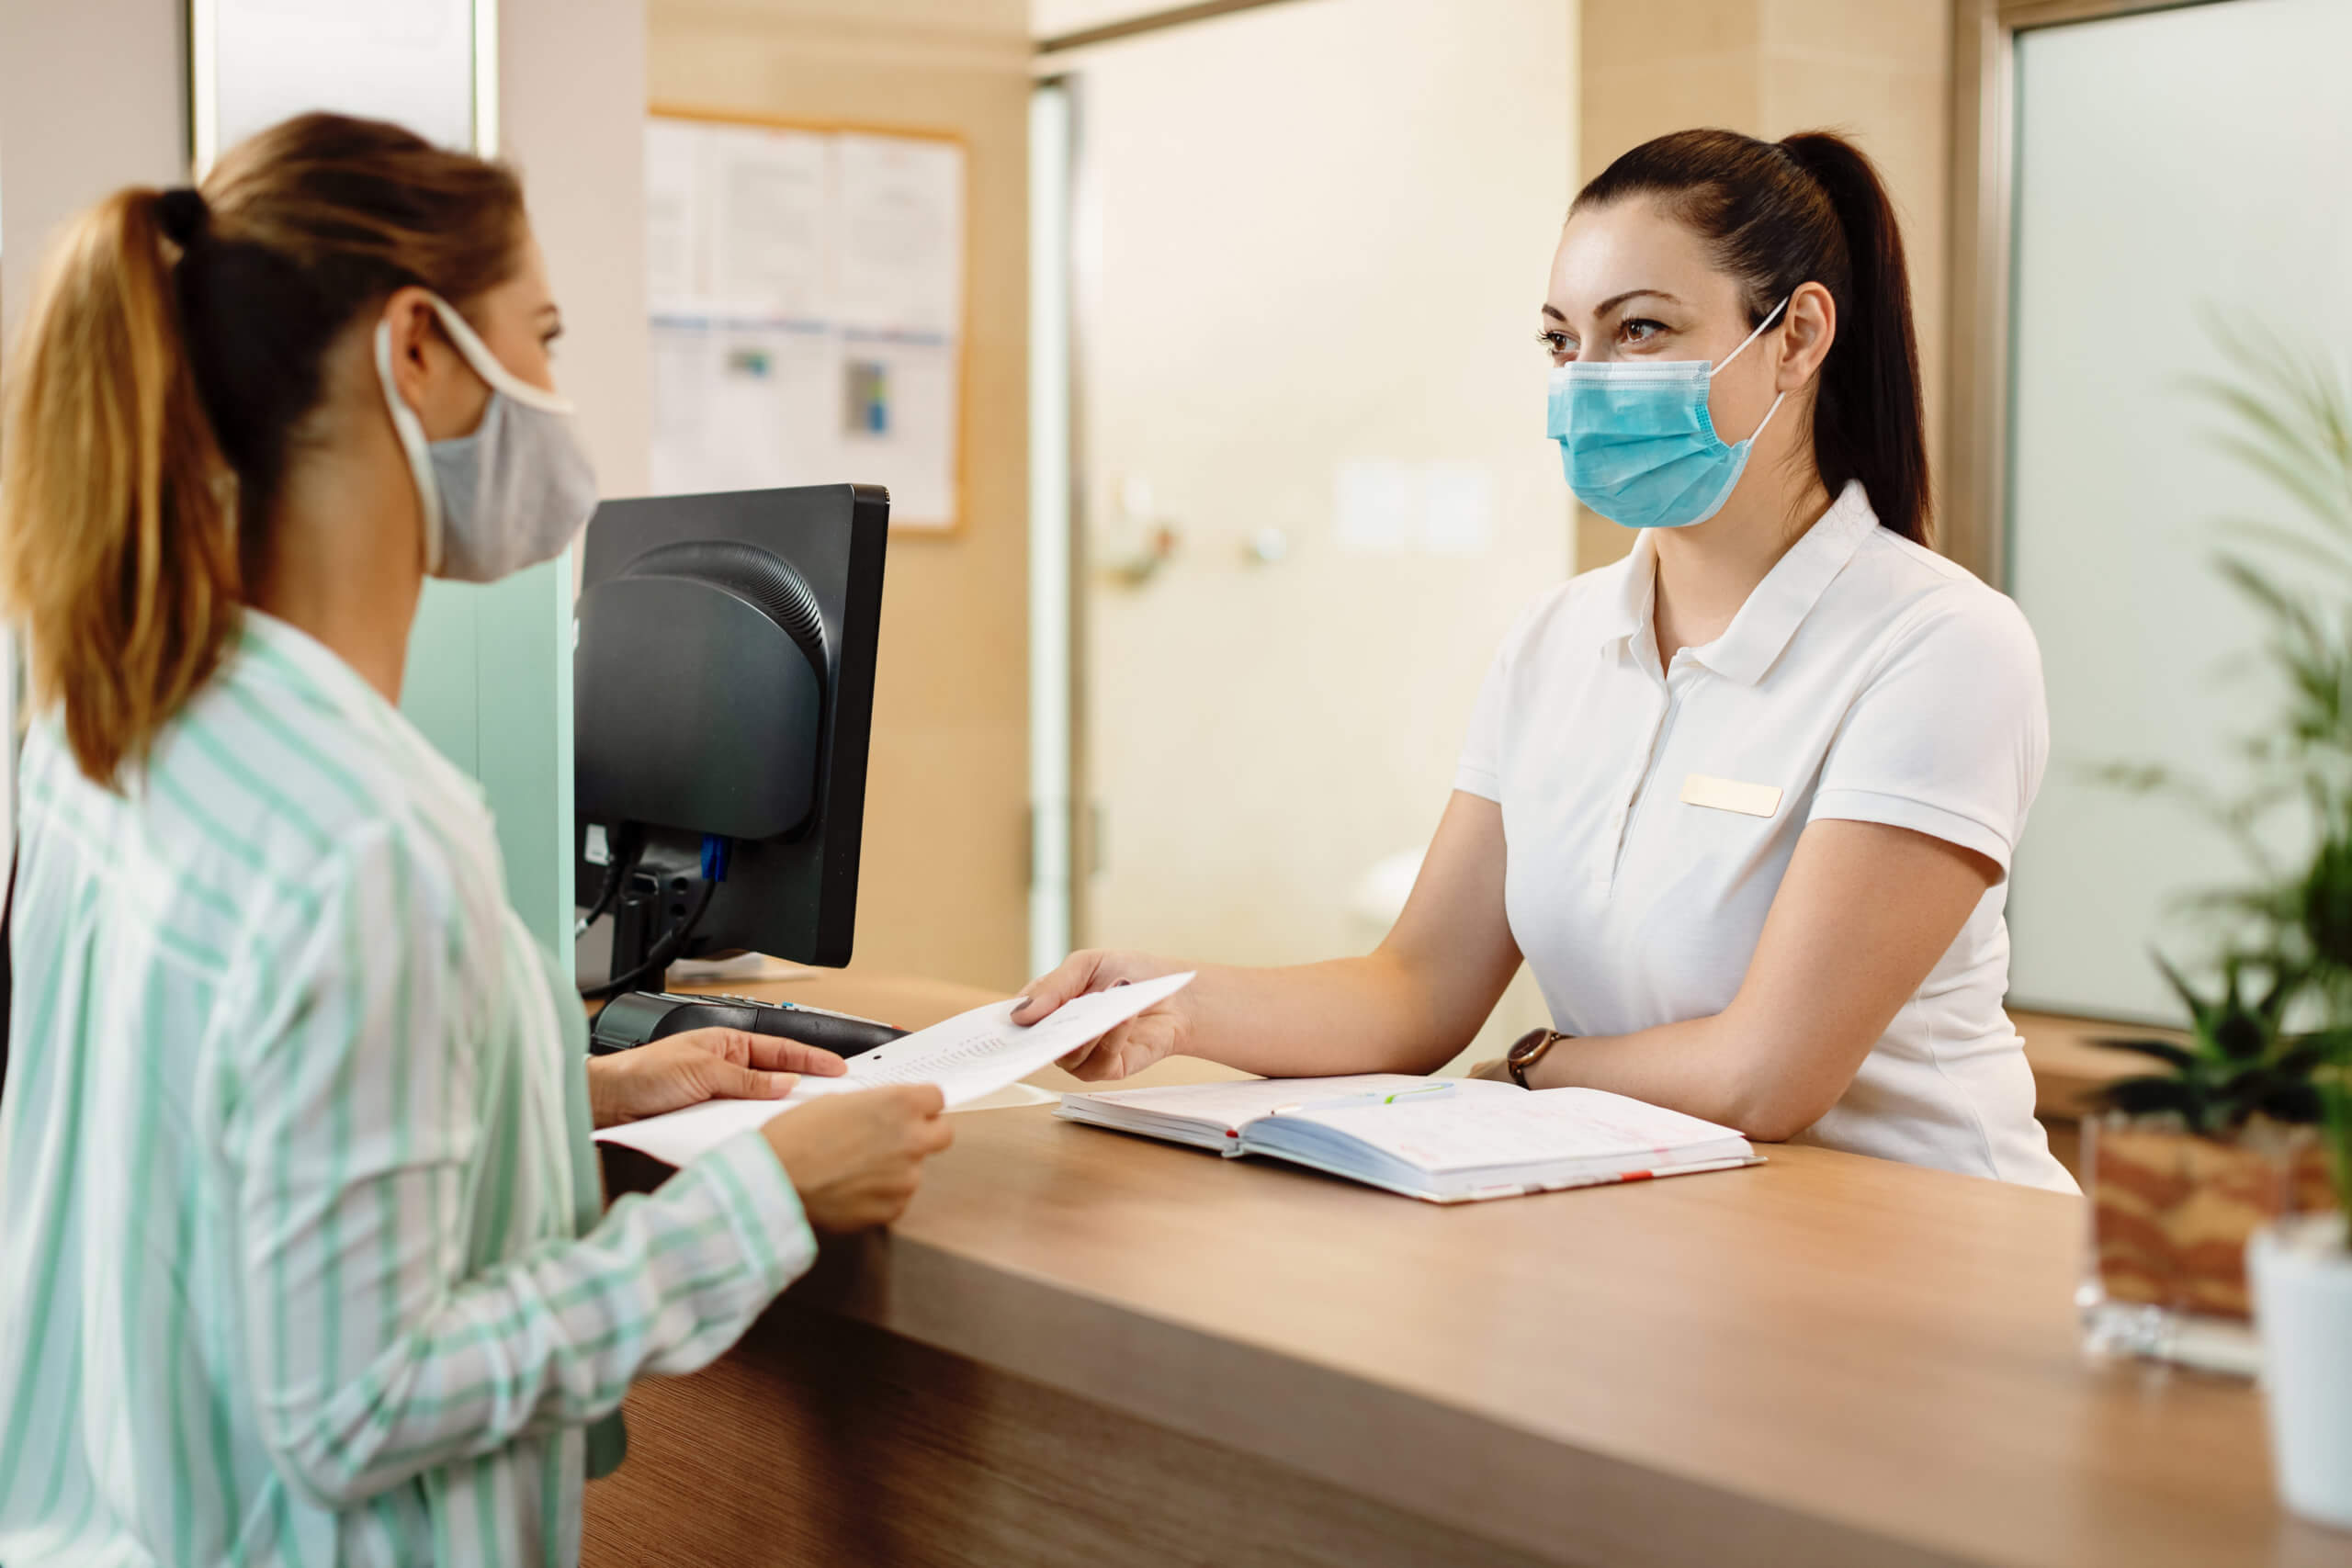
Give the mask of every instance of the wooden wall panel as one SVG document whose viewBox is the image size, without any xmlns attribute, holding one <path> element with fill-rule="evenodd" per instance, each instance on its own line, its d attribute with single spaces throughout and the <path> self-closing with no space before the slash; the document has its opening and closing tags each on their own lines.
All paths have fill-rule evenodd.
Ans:
<svg viewBox="0 0 2352 1568">
<path fill-rule="evenodd" d="M 722 1562 L 750 1568 L 856 1563 L 861 1568 L 1527 1568 L 1532 1560 L 1306 1477 L 877 1330 L 786 1303 L 755 1325 L 744 1347 L 692 1378 L 646 1380 L 629 1397 L 630 1458 L 617 1473 L 588 1488 L 583 1568 L 694 1568 Z"/>
</svg>

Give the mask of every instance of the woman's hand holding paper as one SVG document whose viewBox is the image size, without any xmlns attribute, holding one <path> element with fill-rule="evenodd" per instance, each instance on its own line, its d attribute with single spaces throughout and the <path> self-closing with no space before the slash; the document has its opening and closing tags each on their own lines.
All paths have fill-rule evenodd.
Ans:
<svg viewBox="0 0 2352 1568">
<path fill-rule="evenodd" d="M 590 1101 L 594 1126 L 604 1129 L 718 1099 L 781 1100 L 790 1094 L 799 1077 L 837 1077 L 847 1070 L 843 1060 L 832 1053 L 799 1042 L 738 1030 L 712 1028 L 686 1032 L 589 1062 Z"/>
<path fill-rule="evenodd" d="M 1058 1061 L 1059 1066 L 1085 1081 L 1128 1078 L 1167 1055 L 1182 1053 L 1190 1030 L 1189 988 L 1165 999 Z M 1055 970 L 1030 984 L 1012 1013 L 1012 1022 L 1025 1026 L 1040 1023 L 1075 998 L 1177 972 L 1183 966 L 1139 953 L 1090 950 L 1074 953 Z"/>
</svg>

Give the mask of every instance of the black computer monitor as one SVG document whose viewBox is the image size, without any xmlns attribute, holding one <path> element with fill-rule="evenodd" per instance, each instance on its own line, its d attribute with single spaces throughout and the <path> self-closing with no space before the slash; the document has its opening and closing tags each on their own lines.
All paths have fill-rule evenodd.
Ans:
<svg viewBox="0 0 2352 1568">
<path fill-rule="evenodd" d="M 657 987 L 669 961 L 749 950 L 814 964 L 844 965 L 852 955 L 868 745 L 888 517 L 888 493 L 877 487 L 840 485 L 607 502 L 586 530 L 575 649 L 576 897 L 592 919 L 611 914 L 615 946 L 605 988 Z"/>
</svg>

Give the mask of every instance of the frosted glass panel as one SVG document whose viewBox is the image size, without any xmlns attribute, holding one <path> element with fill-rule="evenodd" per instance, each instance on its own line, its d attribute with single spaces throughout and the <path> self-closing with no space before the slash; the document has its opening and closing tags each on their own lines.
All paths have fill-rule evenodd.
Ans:
<svg viewBox="0 0 2352 1568">
<path fill-rule="evenodd" d="M 2287 516 L 2286 504 L 2210 446 L 2215 418 L 2182 385 L 2190 374 L 2225 370 L 2199 314 L 2204 306 L 2258 319 L 2296 344 L 2345 357 L 2352 342 L 2352 6 L 2340 0 L 2230 0 L 2217 4 L 2029 32 L 2018 38 L 2009 585 L 2041 637 L 2052 708 L 2052 764 L 2017 863 L 2010 902 L 2016 1002 L 2112 1016 L 2166 1017 L 2174 1009 L 2148 956 L 2152 945 L 2189 959 L 2203 951 L 2200 926 L 2181 896 L 2241 875 L 2242 861 L 2222 836 L 2177 805 L 2120 795 L 2085 775 L 2106 761 L 2158 761 L 2230 781 L 2233 739 L 2268 713 L 2272 696 L 2245 667 L 2259 626 L 2210 570 L 2225 516 Z"/>
<path fill-rule="evenodd" d="M 401 709 L 436 748 L 481 783 L 492 812 L 511 901 L 536 937 L 559 954 L 573 951 L 572 557 L 565 556 L 490 585 L 428 581 L 412 635 L 402 689 Z"/>
</svg>

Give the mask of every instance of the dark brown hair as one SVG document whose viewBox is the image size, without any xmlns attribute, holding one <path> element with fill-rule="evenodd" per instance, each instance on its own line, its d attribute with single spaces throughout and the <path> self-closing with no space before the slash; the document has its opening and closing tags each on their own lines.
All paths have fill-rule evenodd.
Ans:
<svg viewBox="0 0 2352 1568">
<path fill-rule="evenodd" d="M 1813 457 L 1822 482 L 1834 497 L 1851 479 L 1860 479 L 1882 525 L 1907 538 L 1925 544 L 1931 536 L 1932 513 L 1917 351 L 1905 260 L 1896 216 L 1874 165 L 1855 145 L 1835 133 L 1808 131 L 1771 143 L 1726 130 L 1702 128 L 1659 137 L 1620 156 L 1581 191 L 1571 210 L 1650 196 L 1712 245 L 1719 266 L 1741 282 L 1749 326 L 1757 326 L 1804 282 L 1818 282 L 1837 307 L 1838 333 L 1819 375 L 1813 417 Z"/>
<path fill-rule="evenodd" d="M 246 587 L 267 558 L 267 522 L 304 423 L 322 400 L 325 354 L 345 329 L 399 288 L 422 284 L 460 307 L 513 275 L 524 226 L 522 190 L 510 170 L 435 146 L 392 124 L 312 113 L 259 133 L 226 154 L 198 191 L 119 190 L 68 225 L 49 260 L 12 354 L 0 445 L 0 606 L 27 627 L 34 708 L 62 703 L 68 742 L 85 775 L 110 786 L 213 673 L 235 634 Z"/>
</svg>

